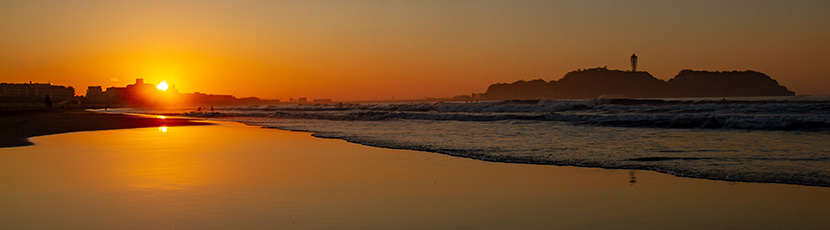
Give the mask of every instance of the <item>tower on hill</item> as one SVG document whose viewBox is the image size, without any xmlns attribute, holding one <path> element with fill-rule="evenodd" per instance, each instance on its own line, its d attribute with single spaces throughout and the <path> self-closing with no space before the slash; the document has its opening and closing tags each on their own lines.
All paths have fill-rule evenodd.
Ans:
<svg viewBox="0 0 830 230">
<path fill-rule="evenodd" d="M 636 72 L 636 69 L 638 58 L 636 55 L 637 54 L 632 54 L 631 58 L 629 59 L 631 60 L 632 72 Z"/>
</svg>

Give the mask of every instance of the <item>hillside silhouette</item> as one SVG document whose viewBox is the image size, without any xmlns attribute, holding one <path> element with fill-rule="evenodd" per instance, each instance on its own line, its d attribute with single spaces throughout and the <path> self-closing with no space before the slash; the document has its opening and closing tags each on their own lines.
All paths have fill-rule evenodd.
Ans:
<svg viewBox="0 0 830 230">
<path fill-rule="evenodd" d="M 540 79 L 528 81 L 521 80 L 513 83 L 499 83 L 490 85 L 487 90 L 482 96 L 486 99 L 494 100 L 515 99 L 537 99 L 541 98 L 564 99 L 578 99 L 604 97 L 633 98 L 699 97 L 729 97 L 752 96 L 791 96 L 795 94 L 767 75 L 756 71 L 726 71 L 722 72 L 683 70 L 675 77 L 667 81 L 657 79 L 647 72 L 636 71 L 610 70 L 606 68 L 594 68 L 569 72 L 561 80 L 547 82 Z"/>
</svg>

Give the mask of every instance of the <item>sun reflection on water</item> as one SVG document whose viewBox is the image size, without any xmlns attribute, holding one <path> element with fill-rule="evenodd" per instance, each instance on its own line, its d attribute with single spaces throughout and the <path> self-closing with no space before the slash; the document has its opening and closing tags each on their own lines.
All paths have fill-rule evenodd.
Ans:
<svg viewBox="0 0 830 230">
<path fill-rule="evenodd" d="M 216 178 L 206 166 L 204 155 L 210 151 L 204 148 L 214 141 L 198 127 L 190 129 L 176 129 L 176 132 L 168 132 L 168 126 L 162 126 L 154 130 L 139 129 L 112 135 L 120 135 L 114 138 L 125 152 L 127 159 L 120 164 L 110 165 L 113 170 L 110 175 L 126 189 L 134 189 L 163 191 L 164 190 L 189 191 L 211 183 L 212 178 Z"/>
</svg>

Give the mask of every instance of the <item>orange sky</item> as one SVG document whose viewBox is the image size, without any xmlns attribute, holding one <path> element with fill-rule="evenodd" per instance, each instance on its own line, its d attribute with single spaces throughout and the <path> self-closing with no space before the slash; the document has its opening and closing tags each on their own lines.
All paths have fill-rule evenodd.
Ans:
<svg viewBox="0 0 830 230">
<path fill-rule="evenodd" d="M 338 100 L 444 97 L 485 91 L 490 83 L 540 78 L 554 80 L 575 69 L 605 66 L 616 69 L 629 69 L 628 57 L 635 51 L 640 58 L 638 69 L 648 71 L 659 79 L 670 79 L 682 69 L 715 70 L 754 70 L 766 73 L 799 94 L 830 95 L 830 80 L 827 62 L 830 56 L 830 1 L 516 1 L 284 1 L 1 1 L 0 10 L 0 82 L 48 82 L 76 87 L 76 94 L 84 94 L 88 85 L 123 86 L 140 77 L 153 84 L 165 80 L 183 92 L 197 91 L 242 97 L 253 96 L 286 100 L 290 97 L 331 98 Z"/>
</svg>

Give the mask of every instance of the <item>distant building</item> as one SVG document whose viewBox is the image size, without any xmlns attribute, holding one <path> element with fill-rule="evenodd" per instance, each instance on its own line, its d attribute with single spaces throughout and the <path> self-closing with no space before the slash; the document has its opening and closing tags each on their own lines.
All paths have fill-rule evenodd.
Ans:
<svg viewBox="0 0 830 230">
<path fill-rule="evenodd" d="M 102 96 L 103 94 L 103 90 L 101 86 L 88 86 L 87 92 L 86 95 L 87 98 L 91 97 L 95 97 Z"/>
<path fill-rule="evenodd" d="M 125 88 L 121 88 L 113 87 L 107 88 L 105 92 L 101 86 L 88 86 L 86 94 L 82 102 L 87 105 L 109 105 L 111 106 L 119 104 L 122 99 L 124 95 Z"/>
<path fill-rule="evenodd" d="M 88 86 L 86 94 L 83 100 L 83 103 L 88 104 L 95 104 L 104 103 L 106 97 L 103 90 L 101 86 Z"/>
<path fill-rule="evenodd" d="M 129 104 L 136 105 L 145 106 L 157 104 L 159 101 L 160 92 L 155 85 L 145 83 L 143 78 L 136 78 L 136 82 L 132 84 L 126 86 L 126 90 L 124 92 L 124 98 Z"/>
<path fill-rule="evenodd" d="M 104 93 L 107 97 L 112 98 L 119 100 L 122 100 L 126 94 L 126 88 L 124 87 L 108 87 Z"/>
<path fill-rule="evenodd" d="M 307 98 L 303 97 L 299 97 L 297 102 L 301 103 L 305 103 L 307 102 Z"/>
<path fill-rule="evenodd" d="M 125 87 L 108 87 L 105 92 L 101 86 L 89 86 L 87 89 L 87 93 L 82 102 L 87 105 L 109 106 L 128 105 L 150 105 L 157 102 L 159 93 L 155 86 L 151 84 L 146 84 L 142 78 L 137 78 L 135 83 L 128 85 Z"/>
<path fill-rule="evenodd" d="M 195 92 L 191 94 L 185 94 L 187 95 L 194 98 L 201 100 L 207 100 L 205 101 L 214 100 L 218 101 L 229 100 L 233 100 L 237 99 L 233 96 L 229 95 L 207 94 L 198 92 Z"/>
<path fill-rule="evenodd" d="M 0 83 L 0 96 L 3 102 L 38 102 L 44 100 L 48 94 L 55 103 L 73 99 L 75 95 L 74 87 L 68 86 L 53 85 L 50 83 L 33 83 Z"/>
<path fill-rule="evenodd" d="M 332 101 L 332 99 L 313 99 L 312 101 L 315 103 L 331 103 Z"/>
<path fill-rule="evenodd" d="M 168 89 L 167 88 L 166 92 L 177 94 L 179 93 L 178 88 L 177 90 L 176 85 L 172 84 L 174 85 L 170 85 Z"/>
</svg>

